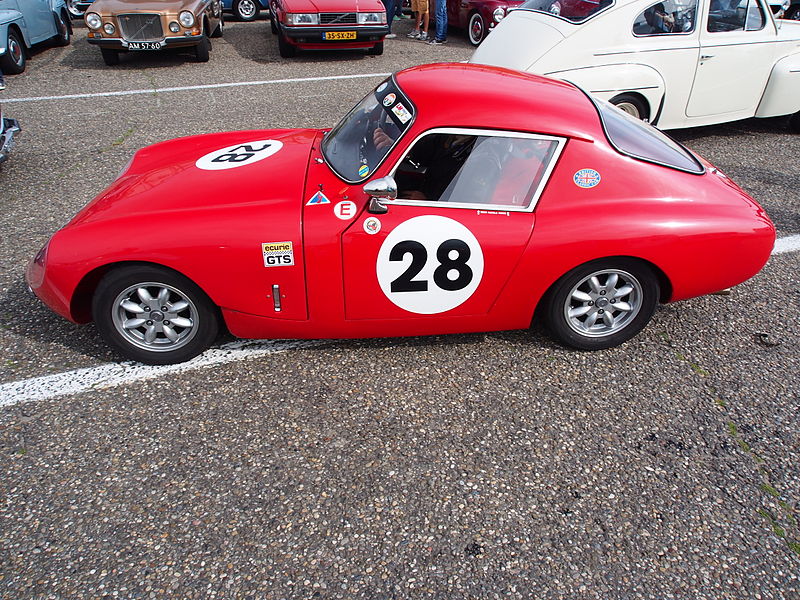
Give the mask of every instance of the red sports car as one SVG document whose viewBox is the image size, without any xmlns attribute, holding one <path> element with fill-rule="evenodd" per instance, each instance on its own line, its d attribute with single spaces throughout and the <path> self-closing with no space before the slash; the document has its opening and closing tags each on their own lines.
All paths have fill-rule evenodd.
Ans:
<svg viewBox="0 0 800 600">
<path fill-rule="evenodd" d="M 383 53 L 385 36 L 389 33 L 385 8 L 381 0 L 271 0 L 270 5 L 271 9 L 270 18 L 272 32 L 278 35 L 279 54 L 285 58 L 293 57 L 298 49 L 310 50 L 331 49 L 367 49 L 367 54 L 378 55 Z"/>
<path fill-rule="evenodd" d="M 105 339 L 127 357 L 153 364 L 185 361 L 209 346 L 224 326 L 235 336 L 251 338 L 344 338 L 424 335 L 528 328 L 536 313 L 558 341 L 580 349 L 606 349 L 628 340 L 646 325 L 658 302 L 671 302 L 726 289 L 755 275 L 768 260 L 775 238 L 774 227 L 760 206 L 725 175 L 654 128 L 566 83 L 520 72 L 474 64 L 436 64 L 407 69 L 387 78 L 331 129 L 257 130 L 195 136 L 161 143 L 139 150 L 121 175 L 45 245 L 28 266 L 27 281 L 35 293 L 57 313 L 75 322 L 95 321 Z"/>
</svg>

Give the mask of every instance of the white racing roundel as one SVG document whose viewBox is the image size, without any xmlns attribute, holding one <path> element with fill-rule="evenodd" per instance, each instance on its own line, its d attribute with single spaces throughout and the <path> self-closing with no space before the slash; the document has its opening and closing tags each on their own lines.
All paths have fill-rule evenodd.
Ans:
<svg viewBox="0 0 800 600">
<path fill-rule="evenodd" d="M 473 294 L 481 282 L 484 266 L 484 259 L 480 244 L 470 230 L 460 223 L 450 218 L 429 215 L 416 217 L 402 223 L 387 235 L 378 253 L 376 269 L 379 284 L 386 297 L 397 306 L 410 312 L 420 314 L 433 314 L 445 312 L 462 304 Z"/>
<path fill-rule="evenodd" d="M 205 170 L 224 170 L 252 164 L 275 154 L 282 148 L 283 143 L 276 140 L 259 140 L 257 141 L 248 141 L 211 152 L 198 159 L 195 164 L 197 168 Z"/>
</svg>

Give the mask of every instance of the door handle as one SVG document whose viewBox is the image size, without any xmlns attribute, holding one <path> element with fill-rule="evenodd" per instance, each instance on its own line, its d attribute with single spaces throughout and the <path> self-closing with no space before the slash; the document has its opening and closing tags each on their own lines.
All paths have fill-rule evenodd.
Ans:
<svg viewBox="0 0 800 600">
<path fill-rule="evenodd" d="M 701 61 L 713 58 L 716 55 L 701 55 L 700 58 Z"/>
</svg>

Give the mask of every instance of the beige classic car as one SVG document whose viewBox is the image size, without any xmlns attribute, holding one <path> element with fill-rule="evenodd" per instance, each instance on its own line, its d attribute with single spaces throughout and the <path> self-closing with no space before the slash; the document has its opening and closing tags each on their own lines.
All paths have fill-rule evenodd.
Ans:
<svg viewBox="0 0 800 600">
<path fill-rule="evenodd" d="M 223 32 L 222 0 L 94 0 L 83 18 L 89 30 L 87 42 L 99 46 L 104 62 L 108 65 L 118 64 L 121 52 L 159 51 L 165 48 L 192 48 L 198 62 L 209 61 L 210 37 L 221 37 Z"/>
</svg>

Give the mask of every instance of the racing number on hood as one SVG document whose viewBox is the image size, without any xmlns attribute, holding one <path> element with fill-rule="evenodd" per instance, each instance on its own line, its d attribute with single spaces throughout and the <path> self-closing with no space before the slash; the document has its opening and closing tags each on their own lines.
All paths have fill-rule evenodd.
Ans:
<svg viewBox="0 0 800 600">
<path fill-rule="evenodd" d="M 380 287 L 389 300 L 399 307 L 416 314 L 434 314 L 451 310 L 466 301 L 478 287 L 482 278 L 484 265 L 483 253 L 480 244 L 470 230 L 455 220 L 439 216 L 420 216 L 401 223 L 384 239 L 378 254 L 376 270 Z"/>
<path fill-rule="evenodd" d="M 275 154 L 282 148 L 283 143 L 277 140 L 260 140 L 256 141 L 249 141 L 213 151 L 198 159 L 195 164 L 197 168 L 204 170 L 223 170 L 247 165 L 257 162 Z"/>
</svg>

